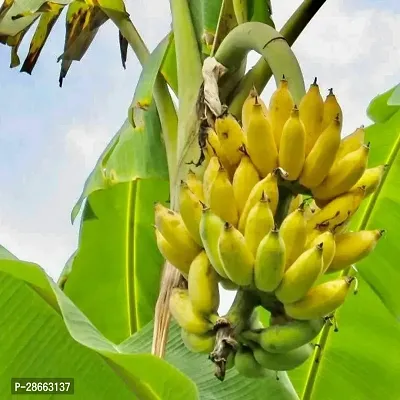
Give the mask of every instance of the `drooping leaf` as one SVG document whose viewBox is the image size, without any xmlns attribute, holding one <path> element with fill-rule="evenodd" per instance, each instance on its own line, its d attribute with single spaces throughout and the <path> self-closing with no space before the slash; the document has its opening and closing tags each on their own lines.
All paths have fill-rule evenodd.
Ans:
<svg viewBox="0 0 400 400">
<path fill-rule="evenodd" d="M 154 232 L 154 203 L 158 201 L 168 201 L 168 181 L 150 179 L 138 179 L 138 180 L 120 184 L 106 190 L 94 192 L 88 198 L 84 209 L 90 206 L 97 219 L 87 219 L 83 216 L 78 249 L 72 263 L 72 267 L 64 287 L 65 292 L 107 338 L 118 343 L 130 336 L 150 321 L 154 313 L 154 308 L 158 293 L 163 260 L 157 249 Z"/>
<path fill-rule="evenodd" d="M 161 66 L 160 71 L 166 81 L 176 95 L 178 94 L 178 87 L 177 70 L 176 53 L 175 42 L 173 37 L 168 48 Z M 173 35 L 172 31 L 171 33 L 172 37 Z"/>
<path fill-rule="evenodd" d="M 41 15 L 38 25 L 31 41 L 29 50 L 21 69 L 21 72 L 26 72 L 31 74 L 33 69 L 34 68 L 42 50 L 54 25 L 57 21 L 60 15 L 63 10 L 64 6 L 56 3 L 51 5 L 51 9 Z"/>
<path fill-rule="evenodd" d="M 124 352 L 111 342 L 104 338 L 85 316 L 43 271 L 40 267 L 35 264 L 15 260 L 4 259 L 0 261 L 0 324 L 2 328 L 0 334 L 1 343 L 0 384 L 0 398 L 9 398 L 11 377 L 41 377 L 50 376 L 71 377 L 75 379 L 75 397 L 80 398 L 110 398 L 127 399 L 138 398 L 148 400 L 161 399 L 197 399 L 197 391 L 193 383 L 179 371 L 163 360 L 148 354 L 131 354 Z M 54 396 L 43 394 L 41 398 L 50 399 Z"/>
<path fill-rule="evenodd" d="M 378 123 L 382 123 L 388 120 L 392 116 L 400 109 L 400 105 L 396 104 L 396 98 L 392 98 L 399 90 L 397 85 L 383 93 L 376 96 L 370 103 L 367 109 L 367 115 L 373 122 Z"/>
<path fill-rule="evenodd" d="M 276 400 L 297 400 L 298 398 L 285 372 L 279 373 L 279 381 L 275 372 L 271 371 L 269 375 L 262 379 L 252 379 L 246 378 L 240 375 L 233 369 L 228 371 L 225 379 L 222 383 L 214 377 L 213 365 L 206 354 L 196 354 L 188 351 L 183 344 L 180 333 L 180 329 L 177 324 L 172 323 L 169 330 L 168 339 L 167 350 L 165 359 L 183 372 L 195 382 L 198 388 L 201 399 L 235 400 L 246 399 L 259 399 L 266 398 Z M 145 327 L 138 333 L 125 341 L 118 347 L 123 351 L 137 352 L 141 349 L 151 349 L 151 335 L 153 328 L 152 323 Z"/>
</svg>

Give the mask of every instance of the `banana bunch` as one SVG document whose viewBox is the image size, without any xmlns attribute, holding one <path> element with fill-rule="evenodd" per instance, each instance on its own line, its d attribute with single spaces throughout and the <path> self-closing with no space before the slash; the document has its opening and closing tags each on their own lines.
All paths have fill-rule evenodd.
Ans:
<svg viewBox="0 0 400 400">
<path fill-rule="evenodd" d="M 233 366 L 244 376 L 263 378 L 268 370 L 285 371 L 295 368 L 305 362 L 313 352 L 312 340 L 316 338 L 332 313 L 343 304 L 357 279 L 348 274 L 350 267 L 371 253 L 383 235 L 383 230 L 348 231 L 349 222 L 364 200 L 379 187 L 386 169 L 385 165 L 367 168 L 370 143 L 364 143 L 364 128 L 360 127 L 341 140 L 342 110 L 331 88 L 326 99 L 322 99 L 316 78 L 299 104 L 295 104 L 284 77 L 267 105 L 253 88 L 242 107 L 242 125 L 229 112 L 217 118 L 214 125 L 206 128 L 205 169 L 201 180 L 192 170 L 181 184 L 179 196 L 179 212 L 171 210 L 159 203 L 155 205 L 155 234 L 158 247 L 163 257 L 179 270 L 186 279 L 187 287 L 173 288 L 169 305 L 171 314 L 182 330 L 182 340 L 189 351 L 211 353 L 221 348 L 220 328 L 231 325 L 233 329 L 224 343 L 230 343 L 231 357 L 213 358 L 223 361 L 225 370 Z M 234 304 L 226 316 L 219 317 L 220 285 L 229 290 L 235 290 L 253 298 L 251 308 Z M 271 312 L 270 326 L 264 327 L 254 315 L 253 311 L 258 305 Z M 327 280 L 321 276 L 345 271 Z"/>
</svg>

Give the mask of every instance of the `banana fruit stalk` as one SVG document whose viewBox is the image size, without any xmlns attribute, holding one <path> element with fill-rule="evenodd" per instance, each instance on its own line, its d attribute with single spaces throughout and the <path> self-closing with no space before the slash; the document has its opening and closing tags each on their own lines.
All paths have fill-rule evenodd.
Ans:
<svg viewBox="0 0 400 400">
<path fill-rule="evenodd" d="M 371 161 L 369 143 L 365 144 L 365 132 L 362 126 L 342 139 L 343 111 L 331 88 L 324 102 L 315 79 L 303 98 L 295 106 L 287 80 L 283 77 L 268 103 L 264 102 L 254 88 L 243 103 L 241 124 L 228 112 L 212 120 L 202 120 L 199 140 L 205 157 L 202 173 L 197 175 L 191 169 L 180 185 L 178 211 L 168 209 L 158 202 L 155 206 L 155 240 L 160 252 L 184 277 L 170 295 L 168 308 L 180 328 L 183 345 L 193 353 L 209 353 L 209 358 L 215 365 L 215 375 L 222 381 L 227 370 L 234 367 L 241 375 L 251 378 L 275 377 L 275 372 L 295 369 L 309 359 L 315 347 L 310 342 L 316 340 L 326 322 L 345 301 L 356 280 L 355 276 L 344 276 L 350 268 L 372 254 L 385 231 L 377 229 L 351 231 L 352 219 L 364 200 L 381 186 L 389 165 L 368 165 Z M 219 317 L 220 287 L 237 291 L 234 302 L 226 315 Z M 330 274 L 345 270 L 342 276 L 329 279 Z"/>
</svg>

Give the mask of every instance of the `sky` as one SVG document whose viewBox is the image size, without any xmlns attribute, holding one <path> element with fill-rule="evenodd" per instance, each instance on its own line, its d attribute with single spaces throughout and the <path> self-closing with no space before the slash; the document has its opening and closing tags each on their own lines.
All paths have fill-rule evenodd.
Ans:
<svg viewBox="0 0 400 400">
<path fill-rule="evenodd" d="M 140 66 L 133 53 L 129 51 L 126 71 L 121 67 L 117 31 L 110 21 L 102 27 L 82 61 L 73 63 L 61 90 L 58 86 L 59 65 L 55 61 L 62 52 L 64 37 L 64 21 L 60 19 L 52 33 L 31 76 L 9 68 L 9 48 L 0 45 L 0 243 L 21 259 L 39 263 L 55 280 L 77 245 L 79 223 L 70 224 L 70 211 L 80 194 L 85 181 L 105 146 L 124 122 L 140 72 Z M 301 65 L 307 87 L 317 75 L 323 97 L 332 86 L 344 112 L 343 134 L 348 134 L 362 124 L 369 125 L 365 110 L 372 98 L 399 83 L 400 35 L 400 3 L 396 0 L 328 0 L 294 45 L 293 49 Z M 171 21 L 168 0 L 127 0 L 126 4 L 132 20 L 150 49 L 154 48 L 170 29 Z M 273 16 L 278 30 L 302 1 L 296 0 L 272 0 Z M 20 57 L 24 59 L 30 39 L 28 34 L 20 49 Z M 274 89 L 272 81 L 261 96 L 267 100 Z M 258 54 L 250 54 L 249 67 L 258 60 Z"/>
</svg>

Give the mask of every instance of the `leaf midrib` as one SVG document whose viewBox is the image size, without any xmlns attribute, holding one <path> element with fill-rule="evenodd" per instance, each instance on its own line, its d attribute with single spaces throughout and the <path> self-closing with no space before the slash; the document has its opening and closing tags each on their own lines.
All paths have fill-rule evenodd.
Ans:
<svg viewBox="0 0 400 400">
<path fill-rule="evenodd" d="M 136 296 L 137 296 L 134 277 L 135 277 L 135 254 L 136 250 L 135 235 L 136 226 L 134 217 L 136 212 L 137 181 L 130 181 L 128 188 L 128 197 L 126 207 L 127 207 L 126 214 L 127 215 L 126 224 L 125 262 L 127 295 L 127 304 L 128 322 L 129 336 L 133 335 L 137 330 L 138 325 L 137 320 L 137 305 Z"/>
<path fill-rule="evenodd" d="M 305 388 L 303 393 L 302 400 L 310 400 L 321 362 L 321 358 L 323 355 L 323 350 L 327 342 L 332 325 L 328 323 L 323 328 L 321 335 L 316 347 L 307 379 L 306 380 Z M 385 164 L 387 164 L 387 170 L 382 179 L 381 183 L 376 191 L 371 196 L 360 222 L 357 230 L 361 230 L 365 229 L 369 221 L 373 210 L 383 188 L 386 180 L 391 170 L 393 163 L 400 151 L 400 133 L 399 133 L 394 146 L 387 159 Z M 351 266 L 342 271 L 341 276 L 345 276 L 353 273 Z M 340 312 L 340 308 L 336 313 L 335 314 Z"/>
</svg>

